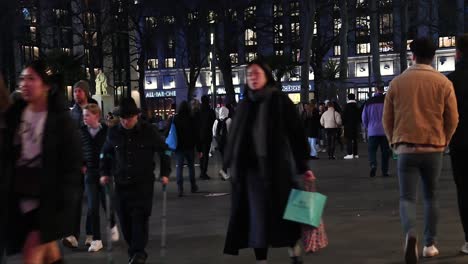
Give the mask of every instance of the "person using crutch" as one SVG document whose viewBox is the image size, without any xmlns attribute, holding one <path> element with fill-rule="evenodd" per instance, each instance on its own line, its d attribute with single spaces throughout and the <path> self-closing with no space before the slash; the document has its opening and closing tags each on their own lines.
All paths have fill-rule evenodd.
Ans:
<svg viewBox="0 0 468 264">
<path fill-rule="evenodd" d="M 114 176 L 115 188 L 115 204 L 124 238 L 128 245 L 129 264 L 138 264 L 145 263 L 148 255 L 145 250 L 148 241 L 149 225 L 149 218 L 151 213 L 153 198 L 154 168 L 154 153 L 159 151 L 161 159 L 161 178 L 164 185 L 169 184 L 170 158 L 164 153 L 169 149 L 153 125 L 137 118 L 140 112 L 132 98 L 124 98 L 121 102 L 117 113 L 120 118 L 120 124 L 110 128 L 100 156 L 101 184 L 106 185 L 110 183 L 110 175 Z"/>
</svg>

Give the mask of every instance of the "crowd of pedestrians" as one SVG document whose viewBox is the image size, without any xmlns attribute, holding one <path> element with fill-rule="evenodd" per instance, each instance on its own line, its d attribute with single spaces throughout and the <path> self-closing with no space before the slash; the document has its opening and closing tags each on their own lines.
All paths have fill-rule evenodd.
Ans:
<svg viewBox="0 0 468 264">
<path fill-rule="evenodd" d="M 308 160 L 318 160 L 321 152 L 326 152 L 329 160 L 352 160 L 359 158 L 358 148 L 361 133 L 368 142 L 369 176 L 376 177 L 379 166 L 382 177 L 389 177 L 389 162 L 393 152 L 398 156 L 396 175 L 399 183 L 401 224 L 405 235 L 404 258 L 407 264 L 417 263 L 420 255 L 418 251 L 422 242 L 422 257 L 436 257 L 439 253 L 436 243 L 438 216 L 437 186 L 441 172 L 444 150 L 449 146 L 461 220 L 465 233 L 461 252 L 468 254 L 468 180 L 464 179 L 463 164 L 468 154 L 467 119 L 468 35 L 457 38 L 457 66 L 455 71 L 446 77 L 431 67 L 436 47 L 430 39 L 415 39 L 410 46 L 415 64 L 391 81 L 387 93 L 382 83 L 377 83 L 374 94 L 360 107 L 355 94 L 348 94 L 343 108 L 334 100 L 318 104 L 314 101 L 296 106 L 278 89 L 270 67 L 261 60 L 255 60 L 246 65 L 247 81 L 242 101 L 234 108 L 229 105 L 213 109 L 208 96 L 179 103 L 176 114 L 164 121 L 159 119 L 156 126 L 144 120 L 134 100 L 130 98 L 122 98 L 117 109 L 104 118 L 99 105 L 91 97 L 89 84 L 82 80 L 73 85 L 74 106 L 69 111 L 61 92 L 61 76 L 51 72 L 43 62 L 35 61 L 25 66 L 19 81 L 20 97 L 10 101 L 5 85 L 0 82 L 0 203 L 4 209 L 0 211 L 0 250 L 9 254 L 22 253 L 24 263 L 64 263 L 57 240 L 71 248 L 79 247 L 83 197 L 87 198 L 85 232 L 85 245 L 90 253 L 103 250 L 100 214 L 101 207 L 109 216 L 110 230 L 105 230 L 113 242 L 120 240 L 120 231 L 128 247 L 128 264 L 146 263 L 148 238 L 154 197 L 154 182 L 158 177 L 163 185 L 168 185 L 171 172 L 171 158 L 175 159 L 178 197 L 185 197 L 183 168 L 187 167 L 191 193 L 199 192 L 197 181 L 214 179 L 208 173 L 209 160 L 214 150 L 219 151 L 222 160 L 219 175 L 222 180 L 230 180 L 232 187 L 231 211 L 224 249 L 224 254 L 237 255 L 242 248 L 253 249 L 257 263 L 267 263 L 269 247 L 288 247 L 291 263 L 302 263 L 300 247 L 301 224 L 282 219 L 291 189 L 300 187 L 298 183 L 316 180 Z M 420 241 L 416 230 L 416 198 L 420 180 L 424 199 L 424 236 Z M 171 133 L 175 133 L 177 145 L 171 149 L 164 139 Z M 159 177 L 154 176 L 154 153 L 159 153 Z M 200 163 L 200 172 L 196 178 L 195 163 Z M 112 196 L 113 204 L 109 207 L 105 199 Z M 381 154 L 380 164 L 376 159 L 379 147 Z M 341 140 L 345 139 L 346 151 Z"/>
</svg>

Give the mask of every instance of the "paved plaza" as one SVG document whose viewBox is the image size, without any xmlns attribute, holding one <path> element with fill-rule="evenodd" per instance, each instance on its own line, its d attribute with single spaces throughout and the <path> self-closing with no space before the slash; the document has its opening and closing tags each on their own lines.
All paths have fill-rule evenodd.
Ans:
<svg viewBox="0 0 468 264">
<path fill-rule="evenodd" d="M 327 248 L 317 253 L 306 255 L 304 263 L 389 264 L 403 263 L 402 255 L 403 249 L 403 236 L 400 225 L 398 209 L 398 185 L 395 168 L 396 164 L 392 161 L 391 178 L 382 178 L 379 172 L 375 178 L 369 178 L 366 145 L 360 145 L 361 154 L 359 159 L 328 161 L 323 154 L 320 160 L 311 161 L 310 165 L 318 178 L 318 190 L 329 197 L 324 216 L 330 243 Z M 239 257 L 226 256 L 222 254 L 230 207 L 230 195 L 206 197 L 211 193 L 230 193 L 230 184 L 219 179 L 216 172 L 220 169 L 219 161 L 211 160 L 210 175 L 214 178 L 209 181 L 198 181 L 201 193 L 189 194 L 181 199 L 177 197 L 175 174 L 171 175 L 172 182 L 168 190 L 167 257 L 160 259 L 161 201 L 161 185 L 156 185 L 155 202 L 151 219 L 150 238 L 148 249 L 149 257 L 147 263 L 200 264 L 213 264 L 256 263 L 252 250 L 244 250 Z M 463 242 L 463 235 L 457 209 L 455 187 L 452 178 L 449 156 L 445 156 L 442 176 L 440 180 L 440 220 L 437 246 L 442 254 L 438 258 L 424 260 L 420 263 L 454 264 L 468 263 L 468 257 L 457 253 Z M 107 252 L 88 253 L 83 246 L 78 250 L 63 250 L 68 264 L 107 264 Z M 269 254 L 269 264 L 289 263 L 287 249 L 272 249 Z M 113 255 L 116 264 L 127 264 L 126 245 L 122 241 L 115 244 Z M 422 238 L 422 206 L 419 202 L 418 229 Z M 18 257 L 12 257 L 8 263 L 14 264 L 21 263 Z"/>
</svg>

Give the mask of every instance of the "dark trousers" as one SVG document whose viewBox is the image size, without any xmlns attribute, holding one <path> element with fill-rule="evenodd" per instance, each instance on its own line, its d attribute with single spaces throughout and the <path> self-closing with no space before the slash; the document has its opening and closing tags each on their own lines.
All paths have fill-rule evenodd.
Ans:
<svg viewBox="0 0 468 264">
<path fill-rule="evenodd" d="M 104 210 L 107 211 L 106 200 L 104 189 L 104 187 L 97 182 L 95 183 L 85 183 L 85 189 L 87 197 L 87 204 L 88 208 L 86 220 L 86 235 L 93 235 L 93 240 L 101 240 L 100 221 L 100 203 Z M 115 227 L 115 216 L 113 211 L 111 207 L 111 227 Z"/>
<path fill-rule="evenodd" d="M 358 129 L 356 128 L 345 128 L 345 135 L 347 146 L 347 154 L 350 155 L 358 155 Z"/>
<path fill-rule="evenodd" d="M 188 161 L 187 162 L 188 167 L 189 171 L 189 178 L 191 183 L 192 189 L 195 189 L 196 183 L 195 175 L 194 160 L 194 150 L 177 150 L 175 154 L 176 158 L 177 167 L 176 172 L 177 183 L 178 185 L 179 191 L 183 191 L 183 174 L 184 160 Z"/>
<path fill-rule="evenodd" d="M 330 157 L 334 157 L 335 153 L 335 147 L 337 135 L 338 128 L 325 128 L 326 132 L 328 145 L 327 146 L 328 152 L 328 156 Z"/>
<path fill-rule="evenodd" d="M 203 177 L 208 176 L 207 173 L 208 167 L 209 155 L 211 144 L 212 143 L 204 143 L 201 147 L 202 157 L 200 160 L 200 177 Z"/>
<path fill-rule="evenodd" d="M 379 145 L 382 153 L 381 163 L 382 161 L 381 169 L 383 174 L 387 174 L 388 173 L 389 165 L 389 160 L 391 152 L 386 136 L 369 136 L 368 148 L 369 156 L 369 160 L 370 166 L 373 170 L 377 168 L 377 150 Z"/>
<path fill-rule="evenodd" d="M 72 227 L 73 232 L 71 235 L 75 236 L 78 241 L 80 234 L 81 220 L 83 201 L 83 194 L 84 190 L 82 190 L 76 195 L 78 195 L 74 201 L 77 201 L 73 204 L 69 205 L 72 206 L 75 213 L 74 215 L 74 219 L 70 219 L 70 223 Z"/>
<path fill-rule="evenodd" d="M 153 197 L 152 192 L 153 185 L 145 187 L 150 188 L 151 194 L 136 188 L 129 189 L 116 187 L 116 208 L 124 238 L 129 247 L 128 252 L 129 257 L 131 257 L 138 253 L 146 255 L 145 249 L 148 243 L 149 229 L 149 218 L 151 214 L 152 201 Z"/>
<path fill-rule="evenodd" d="M 451 157 L 454 180 L 456 185 L 458 197 L 458 203 L 461 220 L 465 235 L 465 241 L 468 242 L 468 179 L 464 170 L 466 167 L 464 163 L 468 161 L 468 148 L 462 149 L 455 149 L 451 148 L 450 153 Z"/>
</svg>

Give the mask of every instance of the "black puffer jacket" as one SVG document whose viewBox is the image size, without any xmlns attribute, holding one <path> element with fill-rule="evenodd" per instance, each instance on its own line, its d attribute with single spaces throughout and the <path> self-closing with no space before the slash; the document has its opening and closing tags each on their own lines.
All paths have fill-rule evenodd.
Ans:
<svg viewBox="0 0 468 264">
<path fill-rule="evenodd" d="M 92 137 L 87 126 L 82 126 L 80 131 L 81 133 L 81 141 L 83 153 L 83 162 L 87 169 L 88 178 L 91 178 L 88 176 L 94 176 L 95 180 L 97 180 L 99 175 L 99 156 L 102 148 L 106 139 L 108 128 L 106 124 L 102 123 L 101 128 L 96 135 Z"/>
<path fill-rule="evenodd" d="M 197 142 L 197 133 L 193 132 L 196 130 L 197 126 L 192 116 L 188 114 L 188 115 L 177 114 L 174 118 L 174 123 L 176 128 L 177 136 L 177 150 L 194 150 Z"/>
</svg>

